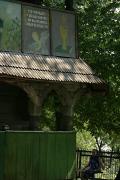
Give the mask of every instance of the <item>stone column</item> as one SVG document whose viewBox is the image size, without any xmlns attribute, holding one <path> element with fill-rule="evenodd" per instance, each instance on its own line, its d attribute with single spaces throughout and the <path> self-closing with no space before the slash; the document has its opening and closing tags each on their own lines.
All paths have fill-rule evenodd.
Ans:
<svg viewBox="0 0 120 180">
<path fill-rule="evenodd" d="M 29 98 L 29 108 L 28 106 L 29 110 L 29 130 L 38 130 L 39 125 L 40 121 L 41 112 L 42 104 L 42 93 L 40 89 L 40 84 L 26 83 L 19 83 L 19 86 L 22 87 L 27 94 Z"/>
<path fill-rule="evenodd" d="M 40 103 L 38 104 L 31 102 L 29 102 L 29 113 L 30 117 L 29 126 L 29 130 L 38 130 L 39 128 L 40 119 L 41 113 L 41 104 Z"/>
<path fill-rule="evenodd" d="M 56 130 L 63 131 L 69 131 L 73 130 L 73 113 L 74 107 L 76 100 L 76 98 L 78 94 L 78 88 L 74 86 L 74 89 L 73 86 L 66 85 L 64 86 L 59 86 L 56 89 L 57 94 L 58 92 L 59 98 L 61 101 L 61 105 L 59 107 L 59 111 L 56 112 Z"/>
<path fill-rule="evenodd" d="M 59 109 L 60 110 L 56 112 L 56 130 L 59 131 L 71 131 L 73 128 L 73 118 L 72 120 L 73 116 L 72 118 L 73 114 L 73 105 L 71 104 L 67 104 L 69 105 L 61 105 Z"/>
</svg>

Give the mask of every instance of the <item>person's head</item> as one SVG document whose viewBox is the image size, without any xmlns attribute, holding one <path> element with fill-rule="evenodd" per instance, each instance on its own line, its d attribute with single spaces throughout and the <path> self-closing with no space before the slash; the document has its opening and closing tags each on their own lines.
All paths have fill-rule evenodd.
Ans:
<svg viewBox="0 0 120 180">
<path fill-rule="evenodd" d="M 39 42 L 40 38 L 38 32 L 34 31 L 33 33 L 32 31 L 32 38 L 35 42 Z"/>
<path fill-rule="evenodd" d="M 98 154 L 98 150 L 97 149 L 93 149 L 92 151 L 92 155 L 97 155 Z"/>
</svg>

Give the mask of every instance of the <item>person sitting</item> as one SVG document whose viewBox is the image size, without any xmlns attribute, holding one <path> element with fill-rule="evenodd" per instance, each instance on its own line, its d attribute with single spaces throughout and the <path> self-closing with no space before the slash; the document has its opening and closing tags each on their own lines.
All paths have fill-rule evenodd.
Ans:
<svg viewBox="0 0 120 180">
<path fill-rule="evenodd" d="M 101 172 L 102 167 L 103 169 L 103 164 L 101 158 L 100 160 L 99 154 L 97 150 L 98 149 L 93 149 L 92 152 L 92 154 L 89 161 L 88 165 L 84 168 L 82 169 L 81 174 L 81 180 L 86 180 L 90 178 L 94 178 L 95 173 L 100 172 Z"/>
</svg>

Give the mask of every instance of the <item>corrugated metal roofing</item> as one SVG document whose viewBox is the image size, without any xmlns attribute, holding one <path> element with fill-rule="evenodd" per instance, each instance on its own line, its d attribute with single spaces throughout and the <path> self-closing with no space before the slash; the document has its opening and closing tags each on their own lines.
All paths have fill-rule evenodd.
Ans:
<svg viewBox="0 0 120 180">
<path fill-rule="evenodd" d="M 45 56 L 30 54 L 17 53 L 9 52 L 0 52 L 0 75 L 5 75 L 31 79 L 40 80 L 60 81 L 65 82 L 65 81 L 72 82 L 92 83 L 103 83 L 105 82 L 98 77 L 97 77 L 92 70 L 84 61 L 80 59 L 66 58 L 57 57 Z"/>
</svg>

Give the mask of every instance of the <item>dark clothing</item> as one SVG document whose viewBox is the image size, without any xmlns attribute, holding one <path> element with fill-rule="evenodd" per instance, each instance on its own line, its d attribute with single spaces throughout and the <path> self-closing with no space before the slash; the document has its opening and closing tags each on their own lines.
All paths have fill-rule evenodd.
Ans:
<svg viewBox="0 0 120 180">
<path fill-rule="evenodd" d="M 86 168 L 83 175 L 84 178 L 94 177 L 95 172 L 99 171 L 101 167 L 99 157 L 98 155 L 92 155 L 89 162 L 88 167 L 86 167 Z"/>
<path fill-rule="evenodd" d="M 99 156 L 97 155 L 93 156 L 91 156 L 89 163 L 90 169 L 93 170 L 97 170 L 101 167 L 100 166 Z"/>
</svg>

